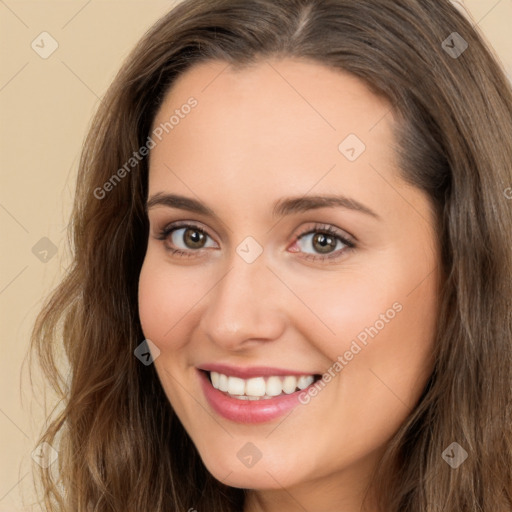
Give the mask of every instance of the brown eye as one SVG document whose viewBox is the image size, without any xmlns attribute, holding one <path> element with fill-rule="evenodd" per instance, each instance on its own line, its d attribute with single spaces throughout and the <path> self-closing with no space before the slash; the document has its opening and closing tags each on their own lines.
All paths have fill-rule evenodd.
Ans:
<svg viewBox="0 0 512 512">
<path fill-rule="evenodd" d="M 171 225 L 162 230 L 157 238 L 163 242 L 167 250 L 176 255 L 185 256 L 192 256 L 196 253 L 200 253 L 202 249 L 217 247 L 212 238 L 201 228 L 192 224 L 183 224 L 179 225 Z"/>
<path fill-rule="evenodd" d="M 191 249 L 199 249 L 203 247 L 205 243 L 206 239 L 205 233 L 195 228 L 185 228 L 182 237 L 182 239 L 187 247 Z"/>
<path fill-rule="evenodd" d="M 323 254 L 328 253 L 335 249 L 337 244 L 336 238 L 330 235 L 322 233 L 316 233 L 312 240 L 312 245 L 318 252 Z"/>
<path fill-rule="evenodd" d="M 355 248 L 355 243 L 344 236 L 343 232 L 339 231 L 333 227 L 328 225 L 318 225 L 297 237 L 293 252 L 300 252 L 302 258 L 315 261 L 319 260 L 332 260 L 341 257 L 348 251 Z"/>
</svg>

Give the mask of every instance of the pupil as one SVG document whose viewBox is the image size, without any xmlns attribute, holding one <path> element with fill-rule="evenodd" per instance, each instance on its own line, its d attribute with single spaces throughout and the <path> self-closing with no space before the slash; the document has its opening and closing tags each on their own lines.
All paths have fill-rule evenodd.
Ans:
<svg viewBox="0 0 512 512">
<path fill-rule="evenodd" d="M 314 246 L 316 241 L 320 244 L 318 250 L 322 253 L 326 253 L 330 252 L 330 248 L 335 248 L 336 242 L 334 238 L 321 233 L 314 236 L 313 243 Z"/>
</svg>

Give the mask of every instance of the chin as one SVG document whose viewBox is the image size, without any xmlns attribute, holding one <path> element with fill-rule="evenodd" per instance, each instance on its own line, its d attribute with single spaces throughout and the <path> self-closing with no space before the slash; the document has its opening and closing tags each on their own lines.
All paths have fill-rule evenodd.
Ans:
<svg viewBox="0 0 512 512">
<path fill-rule="evenodd" d="M 262 490 L 278 489 L 287 488 L 299 483 L 300 475 L 290 475 L 288 471 L 290 467 L 282 457 L 277 465 L 271 460 L 265 460 L 263 457 L 251 467 L 245 467 L 235 454 L 235 458 L 228 461 L 225 453 L 222 455 L 212 454 L 207 457 L 202 457 L 203 462 L 212 476 L 222 483 L 231 487 L 247 489 Z"/>
</svg>

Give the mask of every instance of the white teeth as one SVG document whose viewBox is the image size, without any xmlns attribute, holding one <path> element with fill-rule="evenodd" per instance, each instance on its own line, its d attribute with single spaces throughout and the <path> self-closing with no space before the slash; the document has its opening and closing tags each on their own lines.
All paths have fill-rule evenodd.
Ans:
<svg viewBox="0 0 512 512">
<path fill-rule="evenodd" d="M 300 376 L 297 385 L 301 391 L 313 383 L 315 377 L 311 376 Z"/>
<path fill-rule="evenodd" d="M 211 383 L 214 388 L 227 393 L 233 397 L 242 400 L 252 400 L 267 399 L 284 394 L 290 394 L 294 392 L 298 389 L 303 390 L 314 382 L 314 376 L 310 375 L 303 375 L 299 377 L 291 376 L 279 377 L 281 376 L 258 377 L 243 379 L 237 377 L 229 376 L 216 372 L 210 372 Z"/>
<path fill-rule="evenodd" d="M 268 378 L 266 385 L 266 394 L 269 396 L 277 396 L 281 394 L 283 390 L 281 378 L 273 376 Z"/>
<path fill-rule="evenodd" d="M 220 391 L 227 392 L 228 390 L 228 378 L 227 376 L 223 374 L 219 374 L 219 383 L 218 388 Z"/>
<path fill-rule="evenodd" d="M 297 385 L 297 378 L 293 376 L 286 376 L 283 381 L 282 388 L 285 393 L 288 394 L 295 392 Z"/>
<path fill-rule="evenodd" d="M 230 376 L 228 379 L 228 384 L 227 391 L 232 395 L 244 395 L 245 393 L 245 381 L 242 379 L 236 377 Z"/>
<path fill-rule="evenodd" d="M 211 372 L 210 375 L 212 384 L 217 390 L 219 387 L 219 373 L 215 372 Z"/>
<path fill-rule="evenodd" d="M 261 397 L 265 395 L 266 388 L 265 384 L 265 380 L 261 377 L 257 377 L 246 380 L 246 385 L 245 394 L 253 396 Z"/>
</svg>

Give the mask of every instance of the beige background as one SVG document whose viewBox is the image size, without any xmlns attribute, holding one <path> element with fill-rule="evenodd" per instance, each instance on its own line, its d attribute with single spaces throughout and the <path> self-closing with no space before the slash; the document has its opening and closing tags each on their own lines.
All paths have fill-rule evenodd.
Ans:
<svg viewBox="0 0 512 512">
<path fill-rule="evenodd" d="M 1 67 L 0 71 L 0 146 L 2 153 L 0 183 L 0 224 L 2 247 L 0 269 L 0 306 L 2 326 L 0 382 L 0 512 L 29 511 L 31 498 L 31 456 L 38 433 L 44 420 L 43 398 L 38 381 L 35 394 L 31 389 L 25 360 L 30 330 L 43 298 L 58 281 L 68 262 L 65 229 L 71 206 L 78 158 L 84 136 L 94 110 L 123 59 L 145 30 L 177 2 L 132 0 L 32 1 L 0 0 Z M 465 4 L 473 18 L 473 23 L 481 29 L 500 57 L 508 75 L 512 78 L 512 0 L 466 0 Z M 38 36 L 46 30 L 58 44 L 57 50 L 45 60 L 30 45 L 39 43 L 38 52 L 45 51 Z M 48 36 L 43 36 L 46 50 L 52 44 Z M 52 256 L 52 245 L 57 253 Z"/>
</svg>

